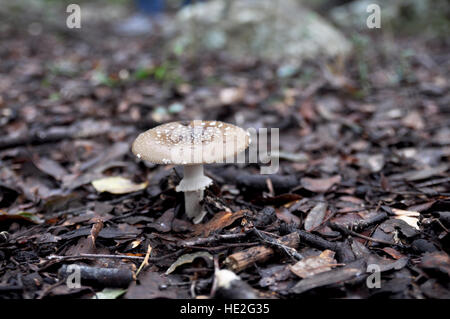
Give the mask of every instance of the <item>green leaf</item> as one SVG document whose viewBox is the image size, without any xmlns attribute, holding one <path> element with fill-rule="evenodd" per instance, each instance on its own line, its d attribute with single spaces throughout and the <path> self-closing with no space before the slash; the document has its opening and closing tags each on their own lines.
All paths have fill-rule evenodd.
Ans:
<svg viewBox="0 0 450 319">
<path fill-rule="evenodd" d="M 105 288 L 100 292 L 96 293 L 96 295 L 91 298 L 94 299 L 115 299 L 119 297 L 124 294 L 127 290 L 128 289 L 110 288 Z"/>
</svg>

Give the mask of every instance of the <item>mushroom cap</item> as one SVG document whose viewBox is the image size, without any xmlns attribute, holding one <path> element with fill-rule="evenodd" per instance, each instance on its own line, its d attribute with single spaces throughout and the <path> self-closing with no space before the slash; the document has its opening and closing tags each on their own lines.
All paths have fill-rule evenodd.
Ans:
<svg viewBox="0 0 450 319">
<path fill-rule="evenodd" d="M 227 158 L 231 158 L 243 151 L 249 146 L 250 140 L 250 134 L 241 128 L 230 124 L 218 121 L 207 121 L 193 120 L 195 121 L 178 122 L 174 122 L 163 124 L 139 134 L 132 146 L 132 152 L 139 158 L 153 163 L 160 164 L 191 165 L 213 163 L 223 163 Z"/>
</svg>

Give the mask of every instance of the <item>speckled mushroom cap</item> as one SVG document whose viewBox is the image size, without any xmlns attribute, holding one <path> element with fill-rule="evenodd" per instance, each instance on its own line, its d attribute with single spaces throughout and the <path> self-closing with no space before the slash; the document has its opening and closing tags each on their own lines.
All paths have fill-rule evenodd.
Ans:
<svg viewBox="0 0 450 319">
<path fill-rule="evenodd" d="M 165 164 L 188 165 L 212 163 L 223 163 L 225 159 L 230 158 L 243 151 L 248 147 L 251 141 L 248 132 L 239 127 L 227 123 L 216 121 L 202 121 L 196 120 L 188 122 L 173 122 L 161 125 L 142 133 L 137 137 L 132 146 L 132 152 L 139 158 L 157 164 Z"/>
</svg>

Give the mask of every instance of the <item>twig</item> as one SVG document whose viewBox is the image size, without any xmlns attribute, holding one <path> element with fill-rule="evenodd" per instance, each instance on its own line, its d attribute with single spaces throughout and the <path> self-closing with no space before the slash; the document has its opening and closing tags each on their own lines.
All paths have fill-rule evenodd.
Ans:
<svg viewBox="0 0 450 319">
<path fill-rule="evenodd" d="M 137 277 L 144 266 L 148 265 L 148 263 L 151 251 L 152 251 L 152 248 L 150 244 L 149 243 L 146 255 L 144 259 L 136 273 L 135 275 L 136 279 Z"/>
<path fill-rule="evenodd" d="M 55 283 L 56 284 L 51 285 L 41 292 L 37 299 L 42 299 L 46 296 L 55 288 L 61 286 L 61 285 L 67 283 L 63 280 L 61 280 Z"/>
<path fill-rule="evenodd" d="M 218 241 L 222 240 L 239 239 L 243 238 L 247 236 L 247 233 L 239 233 L 235 234 L 224 234 L 220 235 L 216 234 L 212 236 L 204 238 L 202 237 L 197 238 L 188 240 L 185 240 L 178 243 L 178 246 L 183 247 L 187 247 L 200 245 L 209 244 Z"/>
<path fill-rule="evenodd" d="M 377 224 L 383 221 L 388 218 L 387 214 L 383 212 L 383 213 L 378 214 L 375 216 L 355 223 L 351 225 L 352 230 L 359 231 L 361 231 L 367 228 Z"/>
<path fill-rule="evenodd" d="M 301 240 L 309 244 L 314 247 L 324 250 L 329 249 L 337 252 L 339 250 L 339 246 L 337 243 L 331 242 L 320 237 L 302 230 L 297 230 L 293 229 L 296 231 L 299 236 Z"/>
<path fill-rule="evenodd" d="M 136 279 L 133 272 L 129 269 L 123 268 L 106 268 L 94 267 L 82 265 L 76 265 L 79 273 L 82 284 L 90 286 L 119 287 L 127 287 L 132 281 Z M 63 265 L 60 269 L 58 273 L 59 277 L 64 280 L 70 276 L 72 272 L 69 267 L 75 265 Z"/>
<path fill-rule="evenodd" d="M 82 259 L 88 259 L 93 258 L 91 259 L 100 258 L 123 259 L 136 260 L 144 260 L 145 258 L 146 257 L 135 256 L 123 255 L 119 255 L 97 254 L 79 254 L 81 255 L 71 256 L 64 256 L 52 255 L 47 257 L 48 260 L 59 260 Z M 180 251 L 176 251 L 176 252 L 168 254 L 163 256 L 153 257 L 149 257 L 149 261 L 159 261 L 169 257 L 171 257 L 180 253 Z"/>
<path fill-rule="evenodd" d="M 258 230 L 257 228 L 253 228 L 253 232 L 264 242 L 279 249 L 285 253 L 290 257 L 296 261 L 304 258 L 303 257 L 300 253 L 297 252 L 297 250 L 291 247 L 287 246 L 283 244 L 278 240 L 271 237 L 267 235 L 263 232 Z"/>
<path fill-rule="evenodd" d="M 191 246 L 188 248 L 197 249 L 198 249 L 210 251 L 215 251 L 224 249 L 228 249 L 232 247 L 242 247 L 255 246 L 261 243 L 259 242 L 249 242 L 247 243 L 231 243 L 219 246 L 210 247 L 200 246 Z"/>
<path fill-rule="evenodd" d="M 212 299 L 215 294 L 217 289 L 217 282 L 216 273 L 220 270 L 219 265 L 219 260 L 217 255 L 215 255 L 214 258 L 214 268 L 213 281 L 210 292 L 210 299 L 211 297 Z"/>
<path fill-rule="evenodd" d="M 16 286 L 0 286 L 0 292 L 19 292 L 23 290 L 23 286 L 19 285 L 14 285 Z"/>
<path fill-rule="evenodd" d="M 402 247 L 404 245 L 377 239 L 363 235 L 360 234 L 352 230 L 347 228 L 346 226 L 331 222 L 329 222 L 328 225 L 331 229 L 336 230 L 343 234 L 357 237 L 370 241 L 388 245 L 394 245 Z"/>
<path fill-rule="evenodd" d="M 71 256 L 67 256 L 51 255 L 46 258 L 49 260 L 66 260 L 77 259 L 102 258 L 121 259 L 140 260 L 144 260 L 144 257 L 137 256 L 119 255 L 96 254 L 95 254 L 79 254 L 81 255 Z"/>
<path fill-rule="evenodd" d="M 259 262 L 263 262 L 267 260 L 276 254 L 276 249 L 271 247 L 267 247 L 267 245 L 261 245 L 253 247 L 232 254 L 225 259 L 224 263 L 227 267 L 235 272 L 239 272 Z M 299 237 L 297 233 L 293 232 L 278 239 L 272 239 L 274 238 L 267 239 L 270 245 L 279 248 L 284 246 L 289 247 L 297 247 L 299 244 Z M 292 257 L 291 252 L 289 254 L 289 248 L 283 251 L 287 253 Z M 279 244 L 275 244 L 276 241 Z"/>
</svg>

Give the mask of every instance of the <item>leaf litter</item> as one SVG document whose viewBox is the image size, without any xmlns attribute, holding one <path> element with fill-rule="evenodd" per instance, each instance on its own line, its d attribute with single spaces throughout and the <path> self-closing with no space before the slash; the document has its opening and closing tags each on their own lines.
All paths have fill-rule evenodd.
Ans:
<svg viewBox="0 0 450 319">
<path fill-rule="evenodd" d="M 428 45 L 418 39 L 399 39 L 391 45 L 416 47 L 407 58 L 379 49 L 367 50 L 363 60 L 356 54 L 340 67 L 311 60 L 295 68 L 251 58 L 236 62 L 225 54 L 202 54 L 198 56 L 168 56 L 161 51 L 164 36 L 156 31 L 149 38 L 129 37 L 127 49 L 110 31 L 109 24 L 99 24 L 91 37 L 83 33 L 77 39 L 46 32 L 34 39 L 20 23 L 7 18 L 17 31 L 13 37 L 1 27 L 0 72 L 0 136 L 0 298 L 50 298 L 64 296 L 83 298 L 192 298 L 212 295 L 216 268 L 237 267 L 240 277 L 261 296 L 287 298 L 319 296 L 335 298 L 373 297 L 402 298 L 447 298 L 450 290 L 449 259 L 450 202 L 448 104 L 448 44 Z M 164 122 L 197 118 L 201 115 L 249 128 L 279 127 L 280 149 L 269 156 L 281 160 L 277 174 L 260 176 L 258 165 L 208 165 L 205 171 L 215 182 L 205 193 L 204 204 L 206 212 L 204 223 L 195 225 L 184 216 L 183 195 L 174 191 L 180 177 L 173 166 L 157 166 L 139 161 L 130 153 L 130 145 L 138 133 Z M 90 282 L 75 290 L 62 285 L 59 273 L 72 264 L 81 265 Z M 381 290 L 369 289 L 365 284 L 370 263 L 378 265 L 381 272 Z M 117 275 L 125 287 L 111 288 Z M 441 61 L 437 64 L 425 64 L 423 59 Z M 360 73 L 364 69 L 378 72 Z"/>
</svg>

